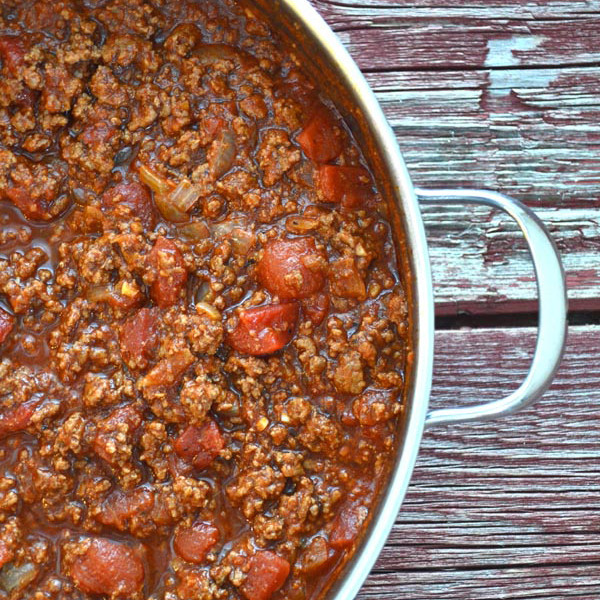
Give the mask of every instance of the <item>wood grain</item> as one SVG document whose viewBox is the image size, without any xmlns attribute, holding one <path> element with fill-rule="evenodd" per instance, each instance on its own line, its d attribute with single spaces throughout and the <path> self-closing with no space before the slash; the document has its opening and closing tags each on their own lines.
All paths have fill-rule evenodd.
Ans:
<svg viewBox="0 0 600 600">
<path fill-rule="evenodd" d="M 538 210 L 563 252 L 572 310 L 599 310 L 600 267 L 599 250 L 600 139 L 600 1 L 546 1 L 498 0 L 340 1 L 321 0 L 314 3 L 329 23 L 337 30 L 371 83 L 393 128 L 415 182 L 424 187 L 458 186 L 494 189 L 509 194 Z M 536 308 L 531 264 L 518 236 L 488 211 L 426 210 L 425 217 L 430 242 L 438 313 L 448 315 L 458 312 L 528 312 Z"/>
<path fill-rule="evenodd" d="M 461 19 L 441 19 L 433 24 L 427 19 L 414 19 L 388 17 L 370 25 L 370 38 L 361 34 L 361 29 L 353 25 L 351 29 L 339 31 L 340 36 L 353 53 L 359 57 L 358 65 L 367 72 L 376 70 L 373 62 L 379 60 L 382 52 L 376 48 L 386 48 L 386 69 L 420 68 L 425 69 L 452 69 L 475 68 L 483 66 L 495 68 L 519 65 L 536 66 L 552 66 L 559 61 L 566 65 L 594 65 L 600 59 L 600 50 L 597 44 L 598 33 L 595 18 L 577 19 L 526 21 L 508 19 L 469 19 L 469 36 L 464 35 L 460 30 L 464 25 Z"/>
<path fill-rule="evenodd" d="M 415 180 L 424 185 L 486 185 L 516 196 L 533 206 L 552 206 L 574 208 L 592 208 L 600 190 L 600 68 L 550 69 L 486 71 L 452 73 L 402 73 L 395 82 L 391 73 L 369 77 L 389 121 L 397 135 L 399 143 Z"/>
<path fill-rule="evenodd" d="M 537 291 L 533 268 L 523 235 L 510 218 L 487 209 L 455 207 L 424 207 L 423 212 L 428 236 L 437 315 L 450 315 L 466 312 L 478 314 L 521 312 L 535 312 L 537 308 Z M 566 273 L 569 302 L 571 311 L 600 311 L 600 210 L 596 209 L 541 208 L 536 212 L 549 229 L 558 246 Z"/>
<path fill-rule="evenodd" d="M 521 414 L 493 422 L 435 428 L 425 434 L 420 455 L 406 500 L 390 537 L 374 571 L 359 596 L 361 600 L 385 598 L 401 600 L 531 598 L 558 599 L 600 597 L 600 427 L 600 362 L 600 326 L 571 327 L 565 360 L 552 387 L 538 403 Z M 526 373 L 536 335 L 532 329 L 486 329 L 437 332 L 433 406 L 447 406 L 496 399 L 510 392 Z"/>
<path fill-rule="evenodd" d="M 409 0 L 312 0 L 317 8 L 335 28 L 343 28 L 380 20 L 385 16 L 395 16 L 405 18 L 422 18 L 503 19 L 510 18 L 523 20 L 569 18 L 586 18 L 600 12 L 600 0 Z"/>
</svg>

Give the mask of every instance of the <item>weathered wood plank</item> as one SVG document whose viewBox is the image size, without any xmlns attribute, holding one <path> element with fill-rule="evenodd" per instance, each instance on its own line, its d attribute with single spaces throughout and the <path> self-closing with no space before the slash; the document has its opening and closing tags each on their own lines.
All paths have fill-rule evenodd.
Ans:
<svg viewBox="0 0 600 600">
<path fill-rule="evenodd" d="M 399 75 L 400 79 L 392 84 L 392 74 L 372 78 L 384 109 L 396 133 L 415 182 L 426 187 L 460 186 L 496 189 L 518 198 L 537 209 L 552 232 L 562 253 L 568 278 L 571 308 L 575 310 L 598 310 L 600 293 L 600 208 L 600 69 L 556 69 L 528 71 L 511 70 L 497 72 L 443 73 L 430 77 L 414 73 Z M 528 256 L 515 229 L 507 228 L 489 212 L 453 209 L 426 209 L 425 218 L 429 235 L 439 314 L 452 314 L 457 311 L 488 312 L 530 311 L 535 308 L 536 291 Z M 425 90 L 430 80 L 437 89 Z"/>
<path fill-rule="evenodd" d="M 428 236 L 437 314 L 449 315 L 465 312 L 481 314 L 516 312 L 532 312 L 537 310 L 537 293 L 532 263 L 520 230 L 505 216 L 486 209 L 476 209 L 453 206 L 447 208 L 429 207 L 422 208 Z M 558 245 L 566 272 L 570 310 L 600 310 L 600 209 L 560 209 L 544 208 L 536 211 L 549 229 Z"/>
<path fill-rule="evenodd" d="M 598 18 L 526 21 L 507 19 L 470 19 L 466 24 L 464 19 L 410 19 L 383 15 L 363 29 L 353 23 L 350 29 L 337 28 L 339 35 L 355 56 L 360 67 L 367 71 L 377 70 L 382 57 L 381 48 L 385 48 L 385 69 L 419 68 L 424 70 L 451 68 L 456 69 L 488 67 L 499 68 L 521 65 L 552 66 L 558 63 L 576 65 L 593 65 L 600 60 L 600 49 L 597 43 L 598 37 Z M 461 30 L 468 26 L 468 36 Z"/>
<path fill-rule="evenodd" d="M 600 500 L 600 362 L 600 326 L 571 327 L 565 359 L 553 386 L 537 404 L 519 415 L 492 422 L 436 428 L 426 433 L 409 492 L 391 535 L 375 569 L 359 596 L 360 600 L 387 598 L 396 600 L 532 598 L 551 600 L 600 597 L 600 512 L 596 509 Z M 526 373 L 536 335 L 533 329 L 487 329 L 437 332 L 433 406 L 451 406 L 495 399 L 512 391 Z"/>
<path fill-rule="evenodd" d="M 504 19 L 508 18 L 525 20 L 567 18 L 585 18 L 600 12 L 600 2 L 596 0 L 409 0 L 311 0 L 333 26 L 347 27 L 351 24 L 363 24 L 384 16 L 394 16 L 404 18 L 446 18 L 480 19 L 486 17 L 496 19 Z"/>
<path fill-rule="evenodd" d="M 450 599 L 471 600 L 562 600 L 574 598 L 578 600 L 597 600 L 600 590 L 600 577 L 598 573 L 598 562 L 585 565 L 552 566 L 542 567 L 534 570 L 527 568 L 515 568 L 509 565 L 479 571 L 465 570 L 435 571 L 431 573 L 398 571 L 375 574 L 357 598 L 361 600 L 446 600 Z"/>
<path fill-rule="evenodd" d="M 498 548 L 492 545 L 497 541 L 480 538 L 478 547 L 472 540 L 463 547 L 427 546 L 422 543 L 409 544 L 405 542 L 401 545 L 408 550 L 402 562 L 401 571 L 408 571 L 426 568 L 430 565 L 435 565 L 435 570 L 473 568 L 480 569 L 497 567 L 501 565 L 534 565 L 538 568 L 544 565 L 553 565 L 557 563 L 600 563 L 600 551 L 597 544 L 591 545 L 589 534 L 584 537 L 582 544 L 557 543 L 552 536 L 540 536 L 537 545 L 530 545 L 520 539 L 516 542 L 513 535 L 512 540 L 502 543 Z M 392 547 L 382 554 L 378 564 L 378 568 L 394 570 L 398 569 L 397 549 Z"/>
<path fill-rule="evenodd" d="M 396 134 L 414 178 L 423 184 L 485 185 L 515 195 L 535 206 L 565 206 L 571 208 L 593 205 L 600 192 L 600 69 L 574 69 L 508 70 L 469 73 L 467 80 L 465 73 L 389 73 L 370 77 L 381 104 Z"/>
</svg>

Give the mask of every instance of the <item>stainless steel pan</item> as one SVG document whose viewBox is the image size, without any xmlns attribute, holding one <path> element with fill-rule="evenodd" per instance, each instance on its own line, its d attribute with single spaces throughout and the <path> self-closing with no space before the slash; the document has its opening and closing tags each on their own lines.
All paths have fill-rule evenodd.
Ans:
<svg viewBox="0 0 600 600">
<path fill-rule="evenodd" d="M 380 187 L 392 201 L 400 253 L 405 262 L 401 267 L 408 270 L 407 280 L 410 303 L 413 351 L 413 360 L 407 376 L 406 410 L 394 465 L 387 484 L 372 512 L 370 523 L 360 545 L 327 594 L 328 599 L 347 600 L 355 597 L 383 547 L 402 503 L 412 474 L 424 429 L 428 427 L 500 417 L 521 409 L 540 397 L 550 384 L 559 365 L 565 344 L 567 303 L 564 275 L 557 249 L 544 226 L 532 211 L 517 201 L 495 192 L 469 189 L 429 190 L 414 188 L 394 135 L 373 93 L 356 65 L 335 34 L 306 0 L 254 0 L 253 5 L 259 7 L 273 26 L 294 49 L 312 75 L 322 82 L 362 144 Z M 481 204 L 505 211 L 516 221 L 527 241 L 536 273 L 539 302 L 539 324 L 536 348 L 529 372 L 519 389 L 507 397 L 493 402 L 466 407 L 434 410 L 428 408 L 431 385 L 434 344 L 433 291 L 426 238 L 419 204 Z"/>
</svg>

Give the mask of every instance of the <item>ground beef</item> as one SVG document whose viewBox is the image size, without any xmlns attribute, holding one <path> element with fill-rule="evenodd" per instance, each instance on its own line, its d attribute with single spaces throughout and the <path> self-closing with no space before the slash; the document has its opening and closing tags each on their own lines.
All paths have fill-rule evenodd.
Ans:
<svg viewBox="0 0 600 600">
<path fill-rule="evenodd" d="M 136 600 L 271 600 L 315 598 L 350 554 L 387 474 L 402 410 L 408 311 L 384 202 L 349 131 L 332 105 L 252 9 L 233 0 L 42 2 L 4 2 L 0 15 L 0 438 L 0 597 L 11 600 L 121 598 Z"/>
</svg>

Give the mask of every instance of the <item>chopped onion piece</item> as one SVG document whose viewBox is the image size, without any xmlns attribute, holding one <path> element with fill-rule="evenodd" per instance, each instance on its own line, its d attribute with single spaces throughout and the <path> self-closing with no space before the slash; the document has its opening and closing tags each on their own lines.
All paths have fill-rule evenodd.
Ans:
<svg viewBox="0 0 600 600">
<path fill-rule="evenodd" d="M 123 281 L 121 285 L 121 294 L 126 297 L 133 298 L 138 296 L 140 292 L 137 286 L 127 281 Z"/>
<path fill-rule="evenodd" d="M 253 233 L 241 228 L 235 228 L 231 231 L 231 235 L 230 237 L 233 249 L 238 254 L 244 255 L 253 247 L 255 240 L 255 236 Z"/>
<path fill-rule="evenodd" d="M 115 286 L 109 285 L 101 285 L 90 287 L 86 293 L 86 297 L 89 301 L 96 302 L 106 302 L 116 308 L 121 308 L 125 309 L 129 308 L 137 303 L 141 297 L 141 293 L 134 283 L 124 281 Z"/>
<path fill-rule="evenodd" d="M 108 301 L 113 298 L 113 291 L 112 286 L 108 285 L 100 285 L 89 288 L 86 295 L 87 299 L 94 302 L 99 302 Z"/>
<path fill-rule="evenodd" d="M 200 198 L 200 191 L 198 187 L 192 184 L 189 180 L 184 178 L 177 186 L 174 190 L 171 191 L 167 197 L 167 199 L 179 212 L 184 213 L 188 212 Z"/>
<path fill-rule="evenodd" d="M 4 591 L 9 593 L 23 590 L 30 583 L 34 580 L 37 575 L 37 568 L 33 563 L 27 562 L 19 566 L 10 563 L 4 566 L 0 572 L 0 586 Z"/>
<path fill-rule="evenodd" d="M 239 228 L 243 228 L 247 225 L 247 221 L 243 219 L 239 218 L 231 218 L 217 223 L 213 225 L 213 232 L 216 236 L 218 238 L 224 237 L 230 234 L 234 229 Z"/>
<path fill-rule="evenodd" d="M 251 230 L 250 225 L 246 219 L 240 218 L 231 218 L 215 224 L 212 228 L 214 236 L 218 239 L 225 238 L 230 238 L 233 249 L 237 254 L 246 254 L 252 247 L 256 240 L 256 235 Z"/>
<path fill-rule="evenodd" d="M 156 194 L 165 194 L 171 191 L 176 185 L 171 181 L 162 177 L 145 165 L 142 165 L 139 170 L 140 180 L 153 190 Z"/>
<path fill-rule="evenodd" d="M 171 222 L 183 222 L 189 220 L 188 214 L 177 209 L 171 201 L 169 196 L 158 193 L 154 195 L 154 201 L 163 218 Z"/>
<path fill-rule="evenodd" d="M 228 171 L 230 170 L 233 165 L 236 155 L 236 144 L 235 137 L 232 131 L 224 128 L 219 134 L 212 144 L 207 156 L 209 162 L 211 173 L 217 180 Z"/>
<path fill-rule="evenodd" d="M 304 234 L 318 228 L 319 224 L 319 220 L 315 219 L 298 216 L 292 216 L 287 219 L 285 224 L 286 228 L 290 233 L 297 234 Z"/>
<path fill-rule="evenodd" d="M 240 58 L 240 54 L 238 50 L 231 46 L 223 44 L 198 44 L 193 51 L 193 55 L 201 65 L 208 67 L 225 60 L 238 61 Z"/>
<path fill-rule="evenodd" d="M 197 301 L 207 303 L 214 299 L 215 295 L 208 281 L 203 281 L 197 291 L 195 296 Z"/>
<path fill-rule="evenodd" d="M 178 228 L 180 235 L 190 241 L 198 242 L 210 237 L 210 231 L 207 224 L 203 221 L 196 221 L 186 224 Z"/>
<path fill-rule="evenodd" d="M 262 432 L 263 431 L 267 428 L 269 424 L 269 420 L 265 417 L 264 416 L 260 418 L 256 424 L 256 428 L 258 432 Z"/>
<path fill-rule="evenodd" d="M 201 301 L 196 303 L 196 310 L 198 314 L 204 313 L 214 321 L 221 321 L 221 313 L 212 305 L 206 302 Z"/>
</svg>

